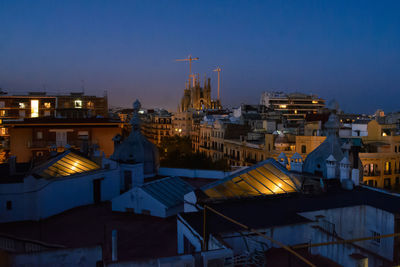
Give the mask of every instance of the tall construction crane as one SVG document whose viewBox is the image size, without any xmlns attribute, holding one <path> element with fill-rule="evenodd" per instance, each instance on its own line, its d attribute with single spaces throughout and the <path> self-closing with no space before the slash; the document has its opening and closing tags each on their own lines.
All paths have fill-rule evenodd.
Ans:
<svg viewBox="0 0 400 267">
<path fill-rule="evenodd" d="M 218 73 L 218 86 L 217 95 L 217 99 L 220 100 L 220 75 L 221 69 L 222 68 L 218 67 L 214 70 L 213 71 Z"/>
<path fill-rule="evenodd" d="M 193 59 L 191 55 L 189 55 L 188 58 L 182 59 L 176 59 L 176 61 L 189 61 L 189 75 L 193 74 L 192 73 L 191 68 L 192 61 L 200 60 L 199 59 L 199 57 L 193 57 Z"/>
</svg>

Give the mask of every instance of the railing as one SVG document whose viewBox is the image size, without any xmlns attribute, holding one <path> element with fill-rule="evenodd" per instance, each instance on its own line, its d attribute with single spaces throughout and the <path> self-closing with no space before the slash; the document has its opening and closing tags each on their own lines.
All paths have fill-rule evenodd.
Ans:
<svg viewBox="0 0 400 267">
<path fill-rule="evenodd" d="M 381 172 L 378 170 L 374 171 L 364 171 L 364 176 L 380 176 Z"/>
<path fill-rule="evenodd" d="M 97 142 L 95 142 L 84 140 L 76 140 L 64 142 L 62 141 L 58 141 L 38 140 L 34 140 L 36 141 L 31 141 L 27 143 L 28 148 L 47 148 L 52 146 L 63 147 L 68 144 L 69 145 L 72 147 L 81 147 L 82 145 L 86 145 L 90 146 L 94 144 L 97 144 Z"/>
</svg>

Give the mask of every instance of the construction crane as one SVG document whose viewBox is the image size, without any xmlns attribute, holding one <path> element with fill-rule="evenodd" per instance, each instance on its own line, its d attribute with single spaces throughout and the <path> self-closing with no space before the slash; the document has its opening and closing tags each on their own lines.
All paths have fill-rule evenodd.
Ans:
<svg viewBox="0 0 400 267">
<path fill-rule="evenodd" d="M 194 57 L 193 59 L 191 55 L 189 55 L 188 58 L 182 59 L 176 59 L 176 61 L 189 61 L 189 75 L 192 74 L 191 67 L 192 61 L 200 60 L 199 59 L 199 57 Z"/>
<path fill-rule="evenodd" d="M 218 86 L 217 95 L 217 99 L 220 100 L 220 75 L 221 69 L 222 68 L 218 67 L 213 71 L 218 73 Z"/>
</svg>

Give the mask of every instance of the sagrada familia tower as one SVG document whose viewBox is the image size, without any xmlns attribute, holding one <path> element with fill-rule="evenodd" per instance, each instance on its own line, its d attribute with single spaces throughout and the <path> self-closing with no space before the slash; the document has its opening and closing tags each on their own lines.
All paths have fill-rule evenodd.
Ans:
<svg viewBox="0 0 400 267">
<path fill-rule="evenodd" d="M 211 100 L 211 91 L 210 78 L 205 78 L 203 88 L 201 85 L 199 74 L 195 74 L 191 73 L 191 62 L 194 60 L 198 60 L 198 58 L 192 58 L 190 55 L 188 59 L 177 60 L 180 61 L 189 61 L 190 67 L 189 74 L 189 79 L 186 83 L 183 96 L 178 107 L 178 112 L 194 111 L 210 109 L 222 109 L 220 98 L 219 100 L 219 88 L 218 89 L 218 100 Z M 218 73 L 218 88 L 219 86 L 219 72 Z M 219 67 L 216 71 L 219 71 L 221 71 Z"/>
</svg>

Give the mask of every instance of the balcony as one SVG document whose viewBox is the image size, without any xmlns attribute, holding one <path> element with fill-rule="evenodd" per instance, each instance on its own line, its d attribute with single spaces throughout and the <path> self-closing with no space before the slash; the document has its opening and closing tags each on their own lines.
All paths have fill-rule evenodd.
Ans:
<svg viewBox="0 0 400 267">
<path fill-rule="evenodd" d="M 58 147 L 63 147 L 67 144 L 71 146 L 72 147 L 79 148 L 83 145 L 86 144 L 89 146 L 94 145 L 92 144 L 97 144 L 97 142 L 95 142 L 84 140 L 79 140 L 67 141 L 66 143 L 62 142 L 53 141 L 43 140 L 38 140 L 34 141 L 28 142 L 27 147 L 30 148 L 34 149 L 37 148 L 48 148 L 54 145 L 55 145 Z"/>
<path fill-rule="evenodd" d="M 392 173 L 392 171 L 390 170 L 385 170 L 384 173 L 384 175 L 391 175 Z"/>
<path fill-rule="evenodd" d="M 378 170 L 374 170 L 376 171 L 364 171 L 364 176 L 369 176 L 373 177 L 380 176 L 381 172 Z"/>
</svg>

